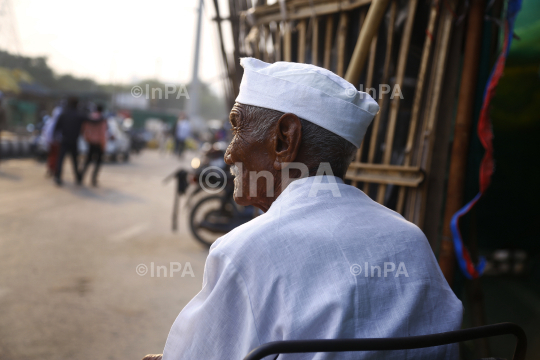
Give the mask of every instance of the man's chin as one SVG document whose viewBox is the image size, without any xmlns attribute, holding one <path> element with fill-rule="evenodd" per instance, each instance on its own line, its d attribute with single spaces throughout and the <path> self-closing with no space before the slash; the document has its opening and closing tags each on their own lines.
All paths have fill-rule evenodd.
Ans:
<svg viewBox="0 0 540 360">
<path fill-rule="evenodd" d="M 235 202 L 239 205 L 243 206 L 247 206 L 252 205 L 252 202 L 248 199 L 244 197 L 238 197 L 236 194 L 236 190 L 235 193 L 233 197 Z"/>
</svg>

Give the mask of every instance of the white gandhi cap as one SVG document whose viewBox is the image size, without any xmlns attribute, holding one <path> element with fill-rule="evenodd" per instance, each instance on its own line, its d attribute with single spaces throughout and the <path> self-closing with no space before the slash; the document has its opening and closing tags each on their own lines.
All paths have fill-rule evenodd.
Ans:
<svg viewBox="0 0 540 360">
<path fill-rule="evenodd" d="M 379 106 L 368 93 L 358 91 L 352 84 L 330 71 L 313 65 L 288 62 L 278 62 L 271 64 L 252 58 L 241 58 L 241 64 L 244 68 L 244 73 L 236 102 L 248 105 L 256 106 L 294 114 L 348 140 L 358 148 L 361 143 L 367 128 L 379 110 Z"/>
</svg>

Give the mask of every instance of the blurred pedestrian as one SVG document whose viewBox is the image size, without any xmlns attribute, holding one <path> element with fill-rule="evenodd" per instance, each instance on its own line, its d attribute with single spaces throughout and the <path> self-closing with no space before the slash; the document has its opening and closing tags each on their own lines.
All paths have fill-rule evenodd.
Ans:
<svg viewBox="0 0 540 360">
<path fill-rule="evenodd" d="M 86 172 L 91 162 L 94 161 L 94 168 L 92 176 L 92 186 L 97 187 L 97 179 L 106 143 L 107 127 L 107 121 L 103 115 L 103 106 L 98 105 L 95 112 L 91 113 L 89 120 L 85 121 L 82 126 L 82 133 L 85 140 L 88 143 L 89 147 L 84 166 L 80 174 L 82 183 Z"/>
<path fill-rule="evenodd" d="M 5 111 L 2 105 L 3 95 L 3 94 L 0 90 L 0 160 L 2 160 L 2 152 L 1 137 L 2 131 L 6 129 L 7 127 L 7 119 Z"/>
<path fill-rule="evenodd" d="M 191 136 L 191 126 L 189 121 L 186 117 L 185 114 L 181 113 L 178 119 L 174 129 L 175 143 L 175 152 L 179 157 L 185 149 L 185 144 L 187 139 Z"/>
<path fill-rule="evenodd" d="M 66 154 L 70 154 L 72 161 L 74 174 L 77 184 L 81 184 L 81 178 L 78 169 L 78 148 L 77 146 L 78 138 L 81 132 L 82 123 L 86 120 L 84 115 L 77 110 L 78 98 L 74 97 L 70 97 L 67 102 L 67 106 L 59 117 L 55 126 L 55 132 L 58 130 L 62 137 L 55 176 L 55 181 L 58 186 L 62 186 L 62 173 L 63 161 Z"/>
<path fill-rule="evenodd" d="M 42 130 L 42 135 L 44 138 L 44 142 L 47 147 L 47 175 L 51 176 L 55 175 L 58 160 L 58 156 L 60 151 L 61 135 L 59 131 L 55 131 L 57 121 L 63 110 L 62 106 L 58 106 L 53 109 L 51 116 L 46 120 Z"/>
</svg>

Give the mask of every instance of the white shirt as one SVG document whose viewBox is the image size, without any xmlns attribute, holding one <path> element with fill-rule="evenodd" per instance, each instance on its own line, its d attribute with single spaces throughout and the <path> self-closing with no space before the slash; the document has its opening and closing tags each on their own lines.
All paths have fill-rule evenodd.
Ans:
<svg viewBox="0 0 540 360">
<path fill-rule="evenodd" d="M 185 119 L 177 121 L 176 134 L 176 138 L 179 140 L 185 140 L 190 136 L 191 132 L 191 128 L 189 120 Z"/>
<path fill-rule="evenodd" d="M 164 349 L 164 360 L 192 359 L 217 360 L 241 360 L 255 347 L 268 342 L 280 340 L 401 337 L 436 333 L 460 329 L 462 317 L 462 305 L 449 287 L 442 274 L 428 242 L 421 230 L 395 212 L 373 201 L 357 188 L 343 184 L 339 178 L 318 176 L 295 181 L 279 196 L 266 213 L 226 234 L 213 244 L 206 262 L 202 289 L 180 313 L 173 325 Z M 280 355 L 278 359 L 458 359 L 458 345 L 415 350 L 386 352 L 318 353 Z M 322 190 L 316 185 L 322 181 L 333 183 L 334 191 Z"/>
</svg>

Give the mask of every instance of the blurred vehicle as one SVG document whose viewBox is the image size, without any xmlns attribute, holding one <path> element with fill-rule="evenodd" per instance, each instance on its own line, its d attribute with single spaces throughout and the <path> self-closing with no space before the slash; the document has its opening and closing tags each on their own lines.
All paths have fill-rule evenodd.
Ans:
<svg viewBox="0 0 540 360">
<path fill-rule="evenodd" d="M 175 205 L 173 209 L 173 230 L 176 230 L 178 213 L 177 208 L 179 195 L 189 192 L 186 206 L 191 208 L 189 219 L 190 229 L 196 240 L 209 247 L 221 236 L 252 219 L 259 214 L 258 210 L 252 206 L 243 206 L 236 204 L 233 197 L 234 191 L 234 178 L 230 172 L 230 167 L 224 162 L 224 156 L 227 146 L 226 142 L 217 142 L 213 143 L 203 143 L 201 157 L 194 157 L 191 162 L 192 169 L 188 171 L 181 169 L 169 176 L 166 180 L 177 178 L 177 192 L 175 196 Z M 195 196 L 206 190 L 210 190 L 200 198 Z"/>
<path fill-rule="evenodd" d="M 129 161 L 131 146 L 131 139 L 121 127 L 117 119 L 112 117 L 107 120 L 108 127 L 107 138 L 104 154 L 110 161 L 117 162 L 120 156 L 124 162 Z M 88 144 L 80 136 L 79 141 L 79 152 L 86 154 L 88 151 Z"/>
<path fill-rule="evenodd" d="M 137 154 L 146 147 L 147 143 L 151 140 L 153 135 L 144 129 L 131 129 L 126 133 L 129 135 L 130 139 L 131 151 Z"/>
</svg>

